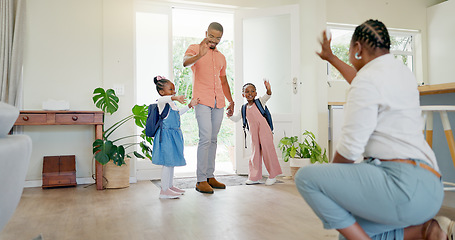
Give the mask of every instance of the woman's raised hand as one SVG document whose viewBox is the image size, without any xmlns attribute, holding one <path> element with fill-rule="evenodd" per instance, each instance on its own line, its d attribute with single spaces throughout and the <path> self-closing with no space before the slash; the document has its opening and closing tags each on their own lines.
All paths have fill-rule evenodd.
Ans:
<svg viewBox="0 0 455 240">
<path fill-rule="evenodd" d="M 335 56 L 332 51 L 330 46 L 331 42 L 332 39 L 327 37 L 327 30 L 324 30 L 322 33 L 322 40 L 319 40 L 320 43 L 322 48 L 321 52 L 316 52 L 316 53 L 321 59 L 329 61 Z"/>
</svg>

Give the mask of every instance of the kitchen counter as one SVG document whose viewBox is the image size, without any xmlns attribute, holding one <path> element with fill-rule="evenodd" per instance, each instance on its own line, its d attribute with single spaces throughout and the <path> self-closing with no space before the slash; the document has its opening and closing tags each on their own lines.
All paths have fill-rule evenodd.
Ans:
<svg viewBox="0 0 455 240">
<path fill-rule="evenodd" d="M 420 95 L 428 95 L 446 93 L 454 93 L 455 91 L 455 82 L 453 83 L 447 83 L 441 84 L 427 85 L 419 86 L 418 89 L 420 93 Z"/>
</svg>

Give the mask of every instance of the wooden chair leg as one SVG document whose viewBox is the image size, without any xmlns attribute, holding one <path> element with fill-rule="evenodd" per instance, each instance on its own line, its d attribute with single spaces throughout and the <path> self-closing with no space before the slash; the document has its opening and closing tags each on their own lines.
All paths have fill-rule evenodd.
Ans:
<svg viewBox="0 0 455 240">
<path fill-rule="evenodd" d="M 448 121 L 448 116 L 446 111 L 441 111 L 440 113 L 441 119 L 443 126 L 445 134 L 450 152 L 451 156 L 454 165 L 455 167 L 455 143 L 452 131 L 449 120 Z"/>
<path fill-rule="evenodd" d="M 433 112 L 427 112 L 425 113 L 426 121 L 426 128 L 425 132 L 426 140 L 430 147 L 432 147 L 433 139 Z"/>
</svg>

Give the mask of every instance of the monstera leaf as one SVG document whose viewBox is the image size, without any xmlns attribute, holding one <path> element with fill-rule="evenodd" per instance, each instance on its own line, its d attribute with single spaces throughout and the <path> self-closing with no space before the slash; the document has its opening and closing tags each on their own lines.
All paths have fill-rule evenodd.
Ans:
<svg viewBox="0 0 455 240">
<path fill-rule="evenodd" d="M 138 127 L 145 128 L 146 123 L 148 115 L 148 106 L 146 105 L 135 105 L 132 109 L 133 116 L 135 123 Z"/>
<path fill-rule="evenodd" d="M 93 99 L 93 101 L 97 107 L 103 111 L 103 112 L 112 114 L 116 112 L 118 110 L 118 106 L 119 98 L 115 95 L 115 91 L 111 89 L 106 90 L 106 91 L 102 88 L 96 88 L 93 93 L 94 94 Z"/>
</svg>

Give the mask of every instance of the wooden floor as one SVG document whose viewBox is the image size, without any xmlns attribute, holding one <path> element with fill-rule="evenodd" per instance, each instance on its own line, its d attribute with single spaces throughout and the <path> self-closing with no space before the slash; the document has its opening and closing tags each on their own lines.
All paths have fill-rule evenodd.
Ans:
<svg viewBox="0 0 455 240">
<path fill-rule="evenodd" d="M 45 240 L 96 239 L 123 240 L 164 239 L 174 240 L 187 239 L 191 240 L 252 239 L 303 239 L 326 240 L 337 239 L 337 232 L 323 230 L 321 223 L 299 195 L 292 180 L 282 180 L 286 182 L 270 186 L 260 185 L 248 186 L 244 185 L 229 187 L 224 190 L 216 190 L 213 195 L 202 194 L 190 188 L 180 199 L 162 200 L 158 198 L 159 190 L 151 181 L 142 181 L 124 189 L 96 191 L 94 185 L 87 188 L 80 186 L 73 188 L 58 188 L 42 190 L 41 188 L 26 188 L 15 214 L 0 235 L 1 240 L 33 239 L 41 233 Z"/>
<path fill-rule="evenodd" d="M 43 240 L 89 240 L 93 239 L 126 240 L 156 239 L 163 240 L 224 240 L 286 239 L 333 240 L 338 239 L 338 233 L 334 230 L 324 230 L 321 223 L 298 193 L 292 180 L 281 180 L 285 182 L 269 186 L 262 185 L 245 186 L 247 185 L 229 187 L 224 190 L 216 190 L 213 195 L 201 194 L 190 188 L 180 199 L 170 200 L 162 200 L 158 199 L 159 189 L 149 181 L 142 181 L 124 189 L 97 191 L 94 186 L 85 187 L 81 185 L 74 188 L 56 188 L 52 189 L 30 188 L 24 189 L 21 201 L 15 213 L 0 235 L 0 240 L 31 240 L 42 234 Z M 450 207 L 443 207 L 442 213 L 455 219 L 455 209 Z M 455 194 L 445 194 L 449 203 L 455 202 Z"/>
</svg>

